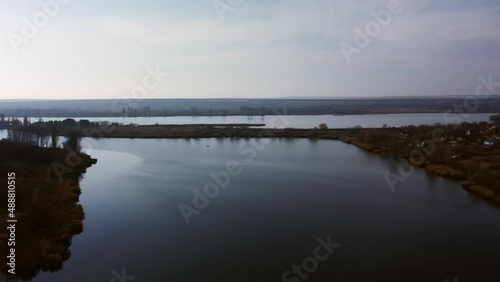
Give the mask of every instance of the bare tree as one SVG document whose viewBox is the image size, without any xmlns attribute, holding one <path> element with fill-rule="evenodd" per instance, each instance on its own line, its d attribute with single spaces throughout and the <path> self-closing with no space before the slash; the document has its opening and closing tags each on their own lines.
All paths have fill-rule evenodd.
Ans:
<svg viewBox="0 0 500 282">
<path fill-rule="evenodd" d="M 58 147 L 59 139 L 58 130 L 55 126 L 51 131 L 51 142 L 52 148 L 56 148 Z"/>
</svg>

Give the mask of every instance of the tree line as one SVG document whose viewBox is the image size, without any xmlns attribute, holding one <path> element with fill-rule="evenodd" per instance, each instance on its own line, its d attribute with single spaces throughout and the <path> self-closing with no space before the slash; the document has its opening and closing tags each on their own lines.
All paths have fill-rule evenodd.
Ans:
<svg viewBox="0 0 500 282">
<path fill-rule="evenodd" d="M 22 128 L 20 129 L 8 129 L 7 140 L 8 142 L 20 144 L 24 144 L 39 147 L 43 147 L 47 148 L 50 147 L 54 148 L 58 148 L 59 140 L 59 134 L 57 129 L 55 128 L 48 134 L 46 131 L 39 128 Z"/>
</svg>

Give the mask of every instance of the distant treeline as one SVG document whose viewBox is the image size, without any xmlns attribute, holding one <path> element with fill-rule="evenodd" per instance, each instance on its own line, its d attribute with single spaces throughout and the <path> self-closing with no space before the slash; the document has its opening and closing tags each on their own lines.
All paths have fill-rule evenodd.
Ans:
<svg viewBox="0 0 500 282">
<path fill-rule="evenodd" d="M 175 116 L 222 116 L 245 115 L 312 115 L 335 114 L 339 115 L 360 114 L 413 113 L 442 113 L 455 108 L 455 105 L 464 103 L 464 98 L 367 98 L 365 99 L 183 99 L 107 100 L 41 101 L 7 102 L 0 104 L 0 112 L 8 116 L 20 118 L 24 116 L 33 117 L 150 117 Z M 491 113 L 500 111 L 500 97 L 491 96 L 488 100 L 478 100 L 476 113 Z"/>
</svg>

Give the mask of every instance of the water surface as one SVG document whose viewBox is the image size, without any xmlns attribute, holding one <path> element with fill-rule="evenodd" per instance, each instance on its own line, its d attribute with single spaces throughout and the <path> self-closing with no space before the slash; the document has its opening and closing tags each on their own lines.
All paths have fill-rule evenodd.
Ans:
<svg viewBox="0 0 500 282">
<path fill-rule="evenodd" d="M 109 139 L 94 140 L 86 139 L 84 144 L 93 144 L 91 155 L 99 159 L 98 164 L 89 169 L 81 183 L 82 191 L 81 199 L 86 215 L 84 232 L 74 238 L 71 257 L 60 272 L 40 274 L 34 281 L 39 282 L 68 281 L 111 281 L 113 269 L 135 276 L 134 281 L 280 281 L 284 272 L 313 254 L 318 236 L 325 239 L 328 235 L 341 246 L 324 262 L 320 262 L 318 268 L 306 281 L 434 281 L 438 282 L 458 276 L 461 281 L 500 281 L 500 274 L 497 270 L 500 259 L 498 240 L 500 233 L 500 215 L 499 210 L 468 194 L 456 182 L 436 177 L 419 170 L 392 193 L 383 175 L 386 170 L 395 171 L 399 163 L 395 160 L 382 158 L 341 142 L 324 140 L 264 139 L 233 140 L 229 139 L 153 139 L 149 140 Z M 186 225 L 178 209 L 180 203 L 192 204 L 193 188 L 201 188 L 211 180 L 209 173 L 224 170 L 229 161 L 236 161 L 242 166 L 241 174 L 231 178 L 230 184 Z M 249 142 L 255 142 L 262 151 L 257 151 L 255 159 L 250 160 Z M 270 142 L 261 148 L 259 142 Z"/>
</svg>

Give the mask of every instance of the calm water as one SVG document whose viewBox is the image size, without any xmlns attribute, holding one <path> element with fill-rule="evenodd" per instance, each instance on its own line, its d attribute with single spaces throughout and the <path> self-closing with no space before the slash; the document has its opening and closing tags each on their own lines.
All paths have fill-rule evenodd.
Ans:
<svg viewBox="0 0 500 282">
<path fill-rule="evenodd" d="M 34 282 L 71 281 L 113 281 L 112 270 L 126 269 L 126 274 L 135 276 L 134 281 L 280 281 L 284 272 L 314 254 L 318 237 L 342 244 L 327 260 L 319 264 L 307 281 L 442 281 L 456 277 L 461 281 L 500 281 L 499 263 L 500 211 L 464 192 L 456 182 L 434 177 L 420 170 L 391 192 L 383 176 L 386 170 L 396 171 L 398 162 L 361 151 L 355 147 L 335 141 L 318 141 L 279 139 L 253 140 L 207 139 L 140 140 L 120 139 L 87 140 L 85 144 L 94 144 L 90 153 L 99 159 L 98 164 L 89 169 L 81 183 L 82 190 L 81 201 L 86 213 L 84 232 L 73 239 L 72 256 L 58 273 L 41 273 Z M 192 204 L 193 188 L 201 188 L 212 179 L 208 173 L 224 170 L 229 161 L 238 161 L 242 173 L 231 178 L 229 185 L 186 225 L 178 208 L 179 203 Z M 249 142 L 271 142 L 250 161 Z"/>
<path fill-rule="evenodd" d="M 312 128 L 317 126 L 321 123 L 326 123 L 331 128 L 347 128 L 357 126 L 368 127 L 381 127 L 385 124 L 392 126 L 421 125 L 439 123 L 445 124 L 450 123 L 465 122 L 474 122 L 489 121 L 489 117 L 494 114 L 471 114 L 465 117 L 457 115 L 447 115 L 439 114 L 401 114 L 379 115 L 348 115 L 344 116 L 324 115 L 278 116 L 224 116 L 202 117 L 185 116 L 173 117 L 163 117 L 111 118 L 107 117 L 99 118 L 76 118 L 79 119 L 87 119 L 91 121 L 107 121 L 128 124 L 132 123 L 141 125 L 164 124 L 216 124 L 239 123 L 255 123 L 266 124 L 266 127 L 273 128 L 284 128 L 288 127 L 299 128 Z M 49 118 L 43 120 L 62 120 L 65 118 Z"/>
</svg>

